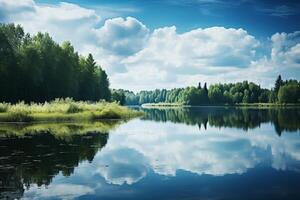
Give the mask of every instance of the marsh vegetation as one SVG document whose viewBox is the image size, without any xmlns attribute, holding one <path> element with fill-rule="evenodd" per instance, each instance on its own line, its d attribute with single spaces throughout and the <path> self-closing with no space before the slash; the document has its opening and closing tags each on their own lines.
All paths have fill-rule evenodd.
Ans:
<svg viewBox="0 0 300 200">
<path fill-rule="evenodd" d="M 53 101 L 44 103 L 36 103 L 26 104 L 22 102 L 16 104 L 4 103 L 0 103 L 0 122 L 33 122 L 42 121 L 46 122 L 51 121 L 90 121 L 104 119 L 127 119 L 139 116 L 143 113 L 127 108 L 128 107 L 123 107 L 116 103 L 108 103 L 103 101 L 96 102 L 92 102 L 74 101 L 68 98 L 66 99 L 57 99 Z"/>
</svg>

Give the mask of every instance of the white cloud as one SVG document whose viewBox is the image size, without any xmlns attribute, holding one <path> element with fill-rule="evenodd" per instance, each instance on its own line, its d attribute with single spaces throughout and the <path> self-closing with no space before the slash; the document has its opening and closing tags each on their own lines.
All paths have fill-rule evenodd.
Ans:
<svg viewBox="0 0 300 200">
<path fill-rule="evenodd" d="M 99 45 L 103 48 L 109 50 L 112 54 L 116 54 L 122 56 L 130 55 L 135 53 L 141 50 L 146 43 L 149 32 L 145 25 L 140 22 L 136 19 L 131 17 L 127 17 L 126 19 L 120 18 L 115 18 L 106 20 L 103 26 L 99 29 L 95 30 L 98 40 Z"/>
<path fill-rule="evenodd" d="M 113 18 L 105 20 L 107 18 L 105 9 L 88 9 L 76 4 L 62 2 L 54 5 L 44 4 L 38 4 L 31 0 L 20 1 L 0 0 L 0 21 L 18 23 L 24 26 L 25 30 L 33 34 L 39 31 L 48 32 L 58 42 L 69 40 L 79 52 L 85 55 L 92 53 L 100 65 L 108 72 L 112 87 L 130 89 L 135 91 L 145 89 L 182 87 L 190 85 L 195 85 L 200 81 L 209 83 L 242 81 L 246 79 L 257 82 L 264 87 L 271 87 L 277 75 L 281 74 L 285 78 L 300 78 L 297 69 L 300 64 L 299 56 L 300 50 L 299 32 L 289 33 L 276 33 L 271 37 L 269 50 L 262 50 L 265 43 L 259 41 L 245 30 L 220 27 L 200 28 L 181 33 L 176 32 L 176 26 L 158 28 L 151 31 L 143 23 L 132 17 L 122 18 Z M 264 56 L 259 56 L 258 51 L 263 51 Z"/>
<path fill-rule="evenodd" d="M 176 27 L 173 26 L 154 30 L 154 31 L 146 47 L 142 51 L 128 59 L 127 63 L 138 63 L 146 61 L 151 62 L 156 61 L 168 66 L 169 65 L 175 68 L 185 67 L 187 65 L 191 65 L 191 67 L 202 68 L 212 66 L 242 66 L 244 67 L 248 65 L 250 61 L 255 55 L 255 49 L 259 43 L 255 38 L 242 29 L 228 29 L 221 27 L 215 27 L 204 29 L 196 29 L 179 35 L 176 31 Z"/>
<path fill-rule="evenodd" d="M 74 4 L 62 2 L 56 5 L 41 4 L 37 4 L 33 1 L 28 0 L 24 1 L 14 1 L 0 0 L 0 11 L 4 17 L 0 17 L 0 20 L 6 22 L 13 22 L 17 24 L 21 24 L 28 33 L 35 34 L 38 32 L 48 32 L 56 42 L 62 42 L 68 40 L 72 42 L 76 48 L 80 50 L 85 43 L 91 43 L 95 38 L 92 32 L 93 27 L 98 24 L 101 18 L 94 10 L 84 8 Z"/>
<path fill-rule="evenodd" d="M 300 67 L 300 31 L 295 31 L 297 32 L 289 33 L 290 34 L 284 33 L 278 33 L 274 34 L 271 38 L 272 42 L 272 49 L 271 58 L 273 61 L 286 66 L 291 67 Z"/>
<path fill-rule="evenodd" d="M 191 83 L 186 81 L 181 82 L 186 76 L 189 81 L 195 75 L 201 75 L 211 82 L 213 76 L 220 82 L 220 74 L 248 67 L 252 60 L 256 58 L 256 49 L 260 43 L 252 36 L 242 29 L 227 29 L 223 27 L 215 27 L 204 29 L 197 29 L 180 34 L 176 32 L 176 27 L 170 27 L 160 28 L 153 31 L 144 49 L 122 61 L 128 72 L 112 77 L 112 81 L 117 82 L 119 78 L 136 90 L 153 88 L 158 87 L 181 87 Z M 191 84 L 196 84 L 199 79 Z"/>
<path fill-rule="evenodd" d="M 75 4 L 68 3 L 64 2 L 60 2 L 58 6 L 39 6 L 37 10 L 37 15 L 43 19 L 41 20 L 58 21 L 63 23 L 69 21 L 82 19 L 87 18 L 93 17 L 97 18 L 98 17 L 95 12 L 94 10 L 88 9 L 83 8 Z"/>
</svg>

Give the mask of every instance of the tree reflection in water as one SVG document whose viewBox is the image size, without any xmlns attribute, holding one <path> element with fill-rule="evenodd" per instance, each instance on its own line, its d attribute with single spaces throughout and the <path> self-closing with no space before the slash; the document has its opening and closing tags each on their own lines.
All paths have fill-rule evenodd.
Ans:
<svg viewBox="0 0 300 200">
<path fill-rule="evenodd" d="M 75 132 L 71 135 L 70 132 L 57 132 L 45 131 L 54 129 L 49 128 L 42 131 L 33 133 L 32 129 L 28 129 L 28 126 L 17 127 L 17 129 L 21 135 L 12 134 L 7 132 L 10 128 L 1 126 L 0 129 L 0 183 L 0 199 L 13 199 L 22 197 L 24 191 L 23 186 L 29 188 L 31 184 L 37 184 L 38 186 L 50 184 L 53 177 L 60 172 L 65 176 L 70 176 L 73 172 L 75 167 L 82 161 L 92 161 L 95 155 L 100 149 L 106 145 L 108 138 L 108 132 L 92 131 L 84 132 L 84 129 L 78 129 L 64 125 L 62 126 L 56 125 L 57 130 L 70 130 Z M 111 127 L 115 126 L 115 122 L 107 125 Z M 31 130 L 27 134 L 25 130 Z M 42 125 L 45 127 L 52 127 L 46 125 Z"/>
<path fill-rule="evenodd" d="M 220 127 L 240 128 L 244 130 L 252 129 L 258 127 L 263 123 L 267 123 L 269 122 L 273 124 L 276 132 L 280 137 L 283 131 L 296 131 L 300 130 L 300 109 L 292 108 L 272 108 L 268 109 L 240 108 L 226 107 L 228 108 L 220 107 L 194 107 L 192 108 L 181 108 L 159 109 L 160 108 L 152 109 L 142 109 L 146 114 L 143 120 L 152 120 L 164 122 L 183 123 L 189 125 L 197 125 L 200 130 L 202 126 L 205 129 L 207 129 L 207 124 L 213 127 Z"/>
<path fill-rule="evenodd" d="M 223 182 L 229 185 L 248 189 L 248 184 L 238 176 L 242 176 L 247 180 L 250 171 L 250 178 L 257 177 L 250 189 L 256 188 L 261 176 L 267 174 L 276 181 L 265 182 L 260 186 L 266 188 L 266 195 L 274 194 L 273 187 L 281 186 L 280 192 L 298 196 L 296 185 L 299 181 L 299 140 L 297 134 L 285 134 L 280 138 L 276 136 L 275 131 L 279 136 L 284 132 L 300 132 L 300 109 L 258 109 L 210 107 L 194 107 L 192 108 L 152 109 L 143 109 L 146 115 L 140 120 L 136 120 L 119 128 L 111 134 L 108 142 L 109 132 L 120 123 L 116 122 L 62 124 L 0 124 L 0 199 L 12 199 L 26 197 L 48 198 L 46 190 L 53 193 L 51 197 L 78 197 L 84 195 L 99 196 L 129 189 L 133 190 L 145 183 L 150 187 L 139 188 L 140 194 L 136 199 L 142 199 L 149 196 L 147 192 L 151 191 L 165 183 L 165 177 L 169 175 L 170 181 L 165 186 L 166 195 L 172 195 L 169 190 L 175 191 L 180 189 L 174 186 L 183 184 L 182 189 L 187 184 L 191 184 L 189 172 L 195 175 L 190 194 L 206 195 L 199 192 L 199 184 L 211 189 L 211 196 L 219 195 L 213 191 L 221 191 L 230 197 L 236 191 L 226 188 L 220 188 L 218 183 Z M 196 126 L 210 134 L 198 134 L 197 127 L 189 127 L 183 124 Z M 54 179 L 55 176 L 63 178 L 59 175 L 66 176 L 73 175 L 66 180 Z M 74 171 L 80 162 L 93 160 L 93 164 L 83 163 Z M 261 172 L 262 169 L 271 170 L 272 175 L 267 171 Z M 56 195 L 57 190 L 66 192 Z M 234 130 L 230 128 L 238 128 L 246 131 Z M 124 200 L 124 192 L 119 196 Z M 243 134 L 248 131 L 256 134 Z M 173 122 L 163 124 L 154 122 Z M 38 188 L 38 186 L 48 186 L 45 188 Z M 217 129 L 223 127 L 228 127 L 228 129 Z M 257 130 L 249 131 L 259 126 Z M 139 134 L 133 133 L 137 129 Z M 95 156 L 100 149 L 101 153 Z M 24 191 L 26 187 L 31 189 Z M 261 124 L 270 123 L 266 126 Z M 149 123 L 144 120 L 153 121 Z M 183 172 L 187 174 L 181 176 Z"/>
</svg>

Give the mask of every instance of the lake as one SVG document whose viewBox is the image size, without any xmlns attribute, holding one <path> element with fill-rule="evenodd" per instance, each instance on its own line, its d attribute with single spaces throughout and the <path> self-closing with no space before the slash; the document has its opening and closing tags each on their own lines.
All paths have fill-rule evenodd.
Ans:
<svg viewBox="0 0 300 200">
<path fill-rule="evenodd" d="M 294 108 L 273 108 L 269 109 L 208 107 L 195 107 L 193 108 L 151 109 L 143 109 L 146 113 L 144 117 L 125 122 L 113 121 L 74 124 L 70 123 L 54 124 L 0 124 L 0 199 L 12 199 L 16 198 L 33 199 L 300 199 L 300 109 Z"/>
</svg>

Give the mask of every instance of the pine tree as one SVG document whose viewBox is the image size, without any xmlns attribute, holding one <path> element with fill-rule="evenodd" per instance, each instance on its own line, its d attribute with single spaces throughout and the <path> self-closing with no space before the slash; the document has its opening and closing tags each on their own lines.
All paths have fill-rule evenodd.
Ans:
<svg viewBox="0 0 300 200">
<path fill-rule="evenodd" d="M 96 63 L 92 55 L 93 54 L 89 54 L 87 60 L 86 58 L 87 69 L 89 72 L 89 73 L 93 74 L 95 72 L 96 64 Z"/>
<path fill-rule="evenodd" d="M 204 88 L 205 93 L 208 94 L 208 91 L 206 81 L 204 84 L 203 90 Z"/>
<path fill-rule="evenodd" d="M 201 89 L 201 82 L 199 82 L 198 85 L 198 89 Z"/>
<path fill-rule="evenodd" d="M 275 85 L 274 91 L 277 96 L 279 90 L 282 85 L 283 87 L 283 81 L 281 77 L 281 75 L 279 75 L 276 80 Z"/>
</svg>

